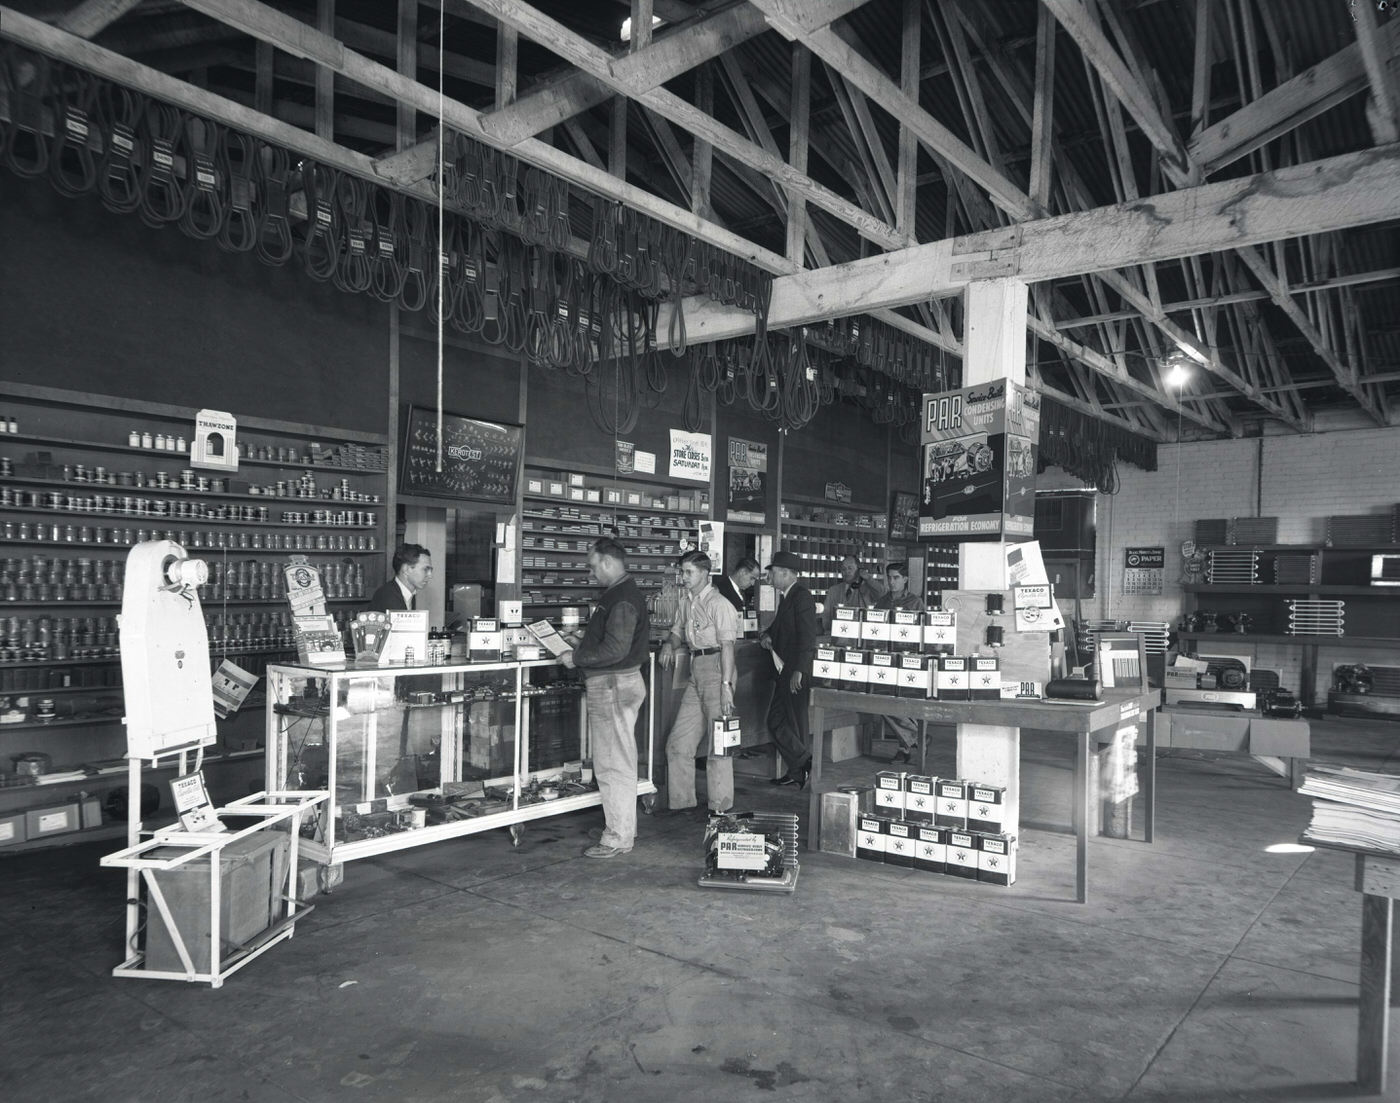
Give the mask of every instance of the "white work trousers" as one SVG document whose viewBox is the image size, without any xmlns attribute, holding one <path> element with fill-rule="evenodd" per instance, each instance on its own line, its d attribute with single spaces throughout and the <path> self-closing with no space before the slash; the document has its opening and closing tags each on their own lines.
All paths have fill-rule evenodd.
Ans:
<svg viewBox="0 0 1400 1103">
<path fill-rule="evenodd" d="M 722 667 L 719 653 L 692 657 L 690 681 L 683 694 L 677 715 L 667 740 L 667 784 L 669 807 L 673 809 L 695 807 L 697 803 L 695 784 L 695 758 L 702 748 L 708 750 L 711 745 L 712 722 L 722 715 Z M 734 800 L 733 762 L 729 756 L 707 756 L 707 804 L 711 811 L 729 811 Z"/>
</svg>

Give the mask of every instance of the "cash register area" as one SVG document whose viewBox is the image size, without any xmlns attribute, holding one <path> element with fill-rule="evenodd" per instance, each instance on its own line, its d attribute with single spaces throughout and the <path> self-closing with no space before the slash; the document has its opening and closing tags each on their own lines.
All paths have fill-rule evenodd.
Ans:
<svg viewBox="0 0 1400 1103">
<path fill-rule="evenodd" d="M 927 872 L 803 851 L 803 877 L 794 895 L 696 891 L 703 864 L 701 825 L 689 818 L 642 816 L 634 851 L 602 864 L 579 855 L 603 817 L 596 807 L 531 824 L 515 847 L 504 828 L 357 860 L 289 940 L 215 993 L 201 985 L 134 983 L 112 977 L 113 946 L 122 938 L 123 874 L 96 865 L 104 843 L 10 857 L 0 907 L 7 952 L 0 1008 L 0 1059 L 9 1100 L 235 1100 L 676 1101 L 729 1099 L 919 1101 L 1291 1101 L 1354 1098 L 1360 914 L 1349 854 L 1297 848 L 1311 806 L 1282 780 L 1245 756 L 1171 749 L 1160 751 L 1155 845 L 1094 837 L 1089 902 L 1074 903 L 1073 835 L 1024 829 L 1016 884 L 997 889 L 945 876 L 930 893 Z M 1022 819 L 1068 826 L 1071 753 L 1062 741 L 1023 731 Z M 1327 717 L 1311 723 L 1315 759 L 1393 771 L 1393 725 Z M 769 786 L 770 758 L 739 759 L 736 807 L 805 814 L 807 793 Z M 827 783 L 870 786 L 885 761 L 859 756 L 826 766 Z M 952 729 L 931 728 L 928 773 L 954 774 Z"/>
</svg>

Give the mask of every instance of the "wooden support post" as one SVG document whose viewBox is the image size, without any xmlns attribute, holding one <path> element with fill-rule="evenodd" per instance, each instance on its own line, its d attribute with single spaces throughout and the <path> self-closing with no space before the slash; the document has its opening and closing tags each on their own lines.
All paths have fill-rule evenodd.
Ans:
<svg viewBox="0 0 1400 1103">
<path fill-rule="evenodd" d="M 315 66 L 314 130 L 317 136 L 334 142 L 334 71 L 324 66 Z M 317 29 L 323 34 L 335 36 L 335 0 L 317 0 Z"/>
<path fill-rule="evenodd" d="M 1391 995 L 1392 946 L 1391 941 L 1393 902 L 1389 897 L 1364 894 L 1362 898 L 1362 922 L 1357 1053 L 1358 1085 L 1366 1093 L 1379 1094 L 1385 1090 L 1387 1076 L 1389 1015 Z M 1358 856 L 1358 866 L 1367 860 Z"/>
<path fill-rule="evenodd" d="M 792 70 L 792 105 L 789 148 L 789 163 L 796 172 L 806 175 L 807 170 L 809 127 L 811 53 L 798 42 L 793 45 Z M 800 269 L 804 265 L 807 213 L 805 198 L 799 191 L 789 191 L 786 254 L 788 260 Z"/>
<path fill-rule="evenodd" d="M 966 329 L 963 385 L 999 380 L 1025 383 L 1027 285 L 1016 278 L 972 281 L 966 292 Z M 995 725 L 959 724 L 957 739 L 957 776 L 1006 788 L 1005 832 L 1019 834 L 1020 760 L 1020 728 Z M 1004 542 L 962 543 L 959 552 L 959 589 L 1004 590 L 1008 587 Z M 1082 788 L 1087 770 L 1087 734 L 1080 749 L 1080 768 L 1076 775 Z M 1083 822 L 1085 801 L 1076 796 L 1076 822 Z"/>
</svg>

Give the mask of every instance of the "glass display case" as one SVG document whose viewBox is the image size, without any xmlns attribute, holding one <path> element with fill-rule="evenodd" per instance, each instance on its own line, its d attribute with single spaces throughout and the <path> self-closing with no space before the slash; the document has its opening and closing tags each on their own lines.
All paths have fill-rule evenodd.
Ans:
<svg viewBox="0 0 1400 1103">
<path fill-rule="evenodd" d="M 328 790 L 331 798 L 303 825 L 303 852 L 318 862 L 330 864 L 507 826 L 517 843 L 524 822 L 601 805 L 601 796 L 592 780 L 586 704 L 579 675 L 553 660 L 360 668 L 270 664 L 267 670 L 267 788 L 283 791 Z M 655 707 L 650 692 L 637 721 L 638 795 L 648 806 L 657 789 L 651 776 Z M 643 668 L 649 687 L 653 671 Z"/>
</svg>

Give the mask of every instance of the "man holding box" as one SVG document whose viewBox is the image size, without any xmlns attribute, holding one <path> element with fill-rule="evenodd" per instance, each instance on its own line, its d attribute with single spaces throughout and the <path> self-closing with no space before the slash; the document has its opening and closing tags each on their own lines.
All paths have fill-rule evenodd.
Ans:
<svg viewBox="0 0 1400 1103">
<path fill-rule="evenodd" d="M 664 670 L 673 667 L 677 649 L 688 646 L 691 656 L 691 673 L 667 741 L 667 783 L 669 812 L 678 813 L 696 808 L 695 759 L 702 744 L 706 749 L 707 802 L 710 812 L 729 811 L 734 799 L 733 765 L 730 757 L 710 754 L 713 720 L 732 712 L 736 671 L 734 650 L 739 628 L 736 610 L 710 581 L 711 560 L 703 552 L 689 551 L 680 560 L 684 592 L 668 637 L 660 649 L 659 661 Z"/>
</svg>

